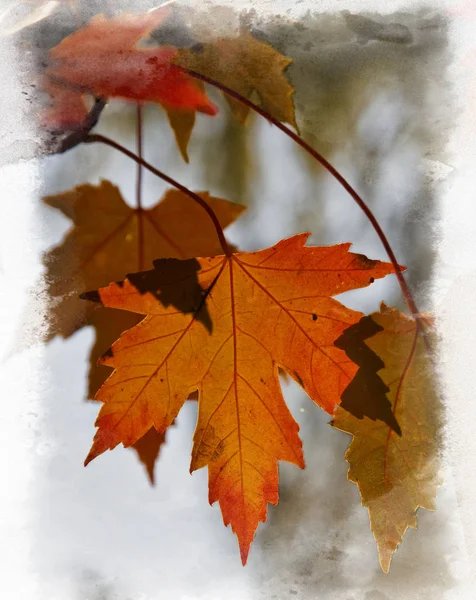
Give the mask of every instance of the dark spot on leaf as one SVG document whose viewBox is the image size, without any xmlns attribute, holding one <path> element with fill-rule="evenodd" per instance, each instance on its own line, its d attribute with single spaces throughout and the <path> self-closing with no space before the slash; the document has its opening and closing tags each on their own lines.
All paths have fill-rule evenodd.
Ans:
<svg viewBox="0 0 476 600">
<path fill-rule="evenodd" d="M 316 321 L 318 318 L 318 316 L 314 313 L 313 312 L 312 317 L 313 321 Z"/>
<path fill-rule="evenodd" d="M 225 449 L 225 445 L 223 441 L 220 441 L 218 445 L 216 447 L 211 457 L 211 461 L 217 461 Z"/>
<path fill-rule="evenodd" d="M 114 355 L 111 347 L 103 354 L 103 358 L 107 358 L 108 357 L 112 358 Z"/>
<path fill-rule="evenodd" d="M 360 268 L 365 269 L 371 269 L 375 267 L 378 261 L 367 258 L 365 255 L 361 254 L 355 254 L 355 258 L 360 264 Z"/>
<path fill-rule="evenodd" d="M 369 282 L 370 284 L 374 282 L 375 281 L 374 277 L 371 277 L 369 280 Z"/>
</svg>

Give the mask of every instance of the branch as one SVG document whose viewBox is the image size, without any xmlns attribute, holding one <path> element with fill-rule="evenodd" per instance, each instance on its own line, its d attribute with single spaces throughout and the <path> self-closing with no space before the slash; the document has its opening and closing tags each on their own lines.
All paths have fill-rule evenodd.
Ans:
<svg viewBox="0 0 476 600">
<path fill-rule="evenodd" d="M 89 113 L 80 129 L 74 131 L 58 142 L 59 133 L 53 133 L 51 140 L 48 141 L 46 145 L 46 154 L 60 154 L 65 152 L 84 142 L 91 130 L 98 123 L 99 117 L 108 102 L 104 99 L 97 98 L 94 105 Z"/>
</svg>

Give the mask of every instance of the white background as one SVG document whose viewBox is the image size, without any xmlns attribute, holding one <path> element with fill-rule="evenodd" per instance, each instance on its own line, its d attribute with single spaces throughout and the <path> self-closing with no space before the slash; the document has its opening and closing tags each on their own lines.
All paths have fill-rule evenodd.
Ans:
<svg viewBox="0 0 476 600">
<path fill-rule="evenodd" d="M 208 506 L 206 470 L 188 475 L 189 456 L 195 416 L 193 406 L 186 407 L 170 437 L 157 470 L 157 488 L 150 488 L 133 454 L 118 448 L 85 468 L 81 467 L 92 438 L 97 405 L 84 403 L 87 350 L 92 341 L 92 331 L 84 330 L 68 342 L 56 340 L 47 348 L 39 346 L 11 356 L 10 348 L 27 301 L 27 289 L 39 274 L 40 252 L 60 238 L 68 223 L 48 213 L 48 228 L 39 207 L 39 196 L 79 184 L 97 163 L 103 149 L 78 149 L 66 156 L 49 158 L 47 165 L 35 160 L 1 166 L 0 235 L 0 343 L 3 349 L 0 378 L 1 402 L 0 470 L 2 477 L 0 524 L 0 566 L 2 594 L 11 599 L 122 600 L 240 600 L 300 598 L 375 600 L 474 598 L 476 540 L 474 498 L 476 470 L 474 428 L 476 422 L 474 368 L 476 241 L 475 178 L 475 53 L 476 9 L 469 3 L 439 2 L 431 6 L 453 12 L 450 35 L 453 60 L 450 75 L 454 91 L 455 123 L 447 146 L 451 159 L 438 166 L 441 236 L 437 246 L 438 264 L 433 294 L 442 336 L 440 365 L 448 415 L 445 483 L 438 494 L 437 513 L 419 512 L 419 530 L 408 532 L 387 577 L 379 571 L 375 545 L 355 486 L 345 481 L 346 465 L 342 457 L 349 440 L 326 427 L 327 419 L 310 415 L 313 408 L 292 385 L 286 397 L 301 426 L 307 469 L 302 473 L 286 464 L 280 471 L 287 490 L 278 507 L 270 509 L 269 527 L 261 526 L 246 569 L 241 567 L 233 534 L 222 525 L 219 508 Z M 272 216 L 264 209 L 255 215 L 248 228 L 233 227 L 230 236 L 243 245 L 265 245 L 293 232 L 278 215 L 285 209 L 287 183 L 299 175 L 300 165 L 293 163 L 286 140 L 263 124 L 259 143 L 271 148 L 289 169 L 287 174 L 263 162 L 263 185 L 278 200 L 277 219 L 266 229 Z M 5 38 L 2 42 L 2 132 L 10 142 L 35 136 L 33 124 L 21 116 L 16 98 L 20 92 L 14 52 Z M 87 179 L 94 184 L 100 173 L 118 183 L 126 196 L 133 188 L 133 168 L 117 157 L 96 166 L 97 173 Z M 416 11 L 422 3 L 319 2 L 319 10 Z M 260 9 L 304 14 L 310 3 L 260 2 Z M 41 180 L 45 167 L 56 173 L 56 190 Z M 161 194 L 160 183 L 153 182 L 146 190 L 151 203 Z M 374 258 L 384 258 L 376 245 L 356 248 Z M 187 183 L 199 189 L 198 172 L 191 170 Z M 171 140 L 160 149 L 149 147 L 165 160 Z M 260 240 L 250 235 L 249 227 L 260 234 Z M 392 290 L 383 286 L 378 290 L 382 296 Z M 320 444 L 305 443 L 318 435 Z M 233 1 L 234 7 L 253 5 Z M 124 138 L 131 134 L 125 125 Z"/>
</svg>

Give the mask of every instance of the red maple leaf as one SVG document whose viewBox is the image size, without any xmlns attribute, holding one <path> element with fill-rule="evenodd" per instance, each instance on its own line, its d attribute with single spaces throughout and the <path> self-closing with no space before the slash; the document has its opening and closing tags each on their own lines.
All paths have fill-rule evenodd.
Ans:
<svg viewBox="0 0 476 600">
<path fill-rule="evenodd" d="M 169 14 L 168 7 L 161 7 L 152 11 L 141 14 L 122 14 L 112 19 L 98 14 L 87 25 L 64 39 L 50 51 L 49 56 L 53 63 L 44 73 L 44 87 L 51 97 L 51 108 L 43 115 L 43 123 L 53 129 L 74 128 L 82 126 L 88 111 L 83 94 L 101 98 L 117 98 L 138 102 L 157 102 L 167 109 L 186 111 L 197 111 L 212 115 L 217 114 L 217 108 L 206 96 L 202 84 L 183 72 L 178 66 L 170 63 L 178 51 L 172 46 L 138 46 L 139 42 L 160 25 Z"/>
</svg>

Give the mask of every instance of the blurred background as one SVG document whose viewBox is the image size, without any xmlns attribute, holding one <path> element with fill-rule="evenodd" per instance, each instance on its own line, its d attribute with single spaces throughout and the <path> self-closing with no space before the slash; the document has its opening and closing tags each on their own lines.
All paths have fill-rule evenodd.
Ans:
<svg viewBox="0 0 476 600">
<path fill-rule="evenodd" d="M 293 382 L 283 382 L 285 398 L 301 430 L 307 469 L 280 464 L 280 502 L 269 508 L 268 522 L 259 526 L 246 568 L 241 567 L 236 538 L 223 525 L 219 506 L 209 507 L 206 469 L 189 475 L 190 454 L 197 407 L 187 402 L 169 434 L 156 468 L 156 485 L 152 488 L 134 453 L 119 447 L 101 456 L 86 469 L 82 466 L 93 436 L 98 404 L 86 401 L 88 356 L 95 337 L 92 328 L 85 328 L 67 340 L 56 339 L 45 348 L 27 350 L 41 360 L 37 421 L 32 435 L 35 458 L 30 498 L 32 503 L 30 568 L 37 576 L 39 598 L 77 600 L 187 600 L 330 599 L 355 600 L 444 599 L 456 587 L 466 560 L 460 522 L 453 516 L 455 497 L 450 475 L 437 497 L 438 512 L 418 511 L 419 530 L 408 530 L 386 577 L 380 570 L 376 547 L 356 485 L 347 482 L 344 456 L 350 437 L 328 427 L 329 416 L 319 410 Z M 440 182 L 452 169 L 446 165 L 445 142 L 452 123 L 450 106 L 453 100 L 446 77 L 451 57 L 448 46 L 448 22 L 443 13 L 429 8 L 383 15 L 375 13 L 355 14 L 343 8 L 339 13 L 303 12 L 302 16 L 242 14 L 232 8 L 209 8 L 228 34 L 242 20 L 255 36 L 294 60 L 286 72 L 296 91 L 294 98 L 300 134 L 331 161 L 369 204 L 388 237 L 400 263 L 408 267 L 407 278 L 421 310 L 431 310 L 431 279 L 435 255 L 432 245 L 439 235 L 436 193 Z M 235 121 L 220 94 L 209 88 L 209 95 L 221 108 L 216 118 L 199 115 L 189 147 L 190 165 L 183 162 L 164 112 L 156 106 L 145 107 L 145 159 L 188 187 L 246 205 L 249 210 L 226 231 L 229 240 L 244 250 L 261 249 L 297 232 L 311 231 L 310 244 L 327 245 L 351 241 L 354 251 L 382 261 L 387 258 L 373 229 L 345 191 L 288 138 L 254 114 L 244 128 Z M 41 254 L 60 242 L 71 223 L 56 210 L 41 205 L 40 198 L 105 178 L 118 185 L 127 203 L 135 202 L 136 167 L 128 158 L 97 144 L 72 149 L 65 154 L 34 159 L 39 184 L 36 203 L 32 206 L 31 271 L 42 277 Z M 366 313 L 377 311 L 381 301 L 404 310 L 404 305 L 393 275 L 366 288 L 338 297 L 348 306 Z M 135 150 L 136 107 L 113 101 L 104 110 L 96 130 Z M 19 49 L 34 41 L 30 64 L 68 32 L 66 12 L 21 32 Z M 144 206 L 153 206 L 167 188 L 164 182 L 144 172 Z M 184 4 L 174 34 L 180 39 L 192 7 Z M 153 4 L 145 1 L 134 5 L 138 11 Z M 22 149 L 34 155 L 38 146 Z"/>
</svg>

